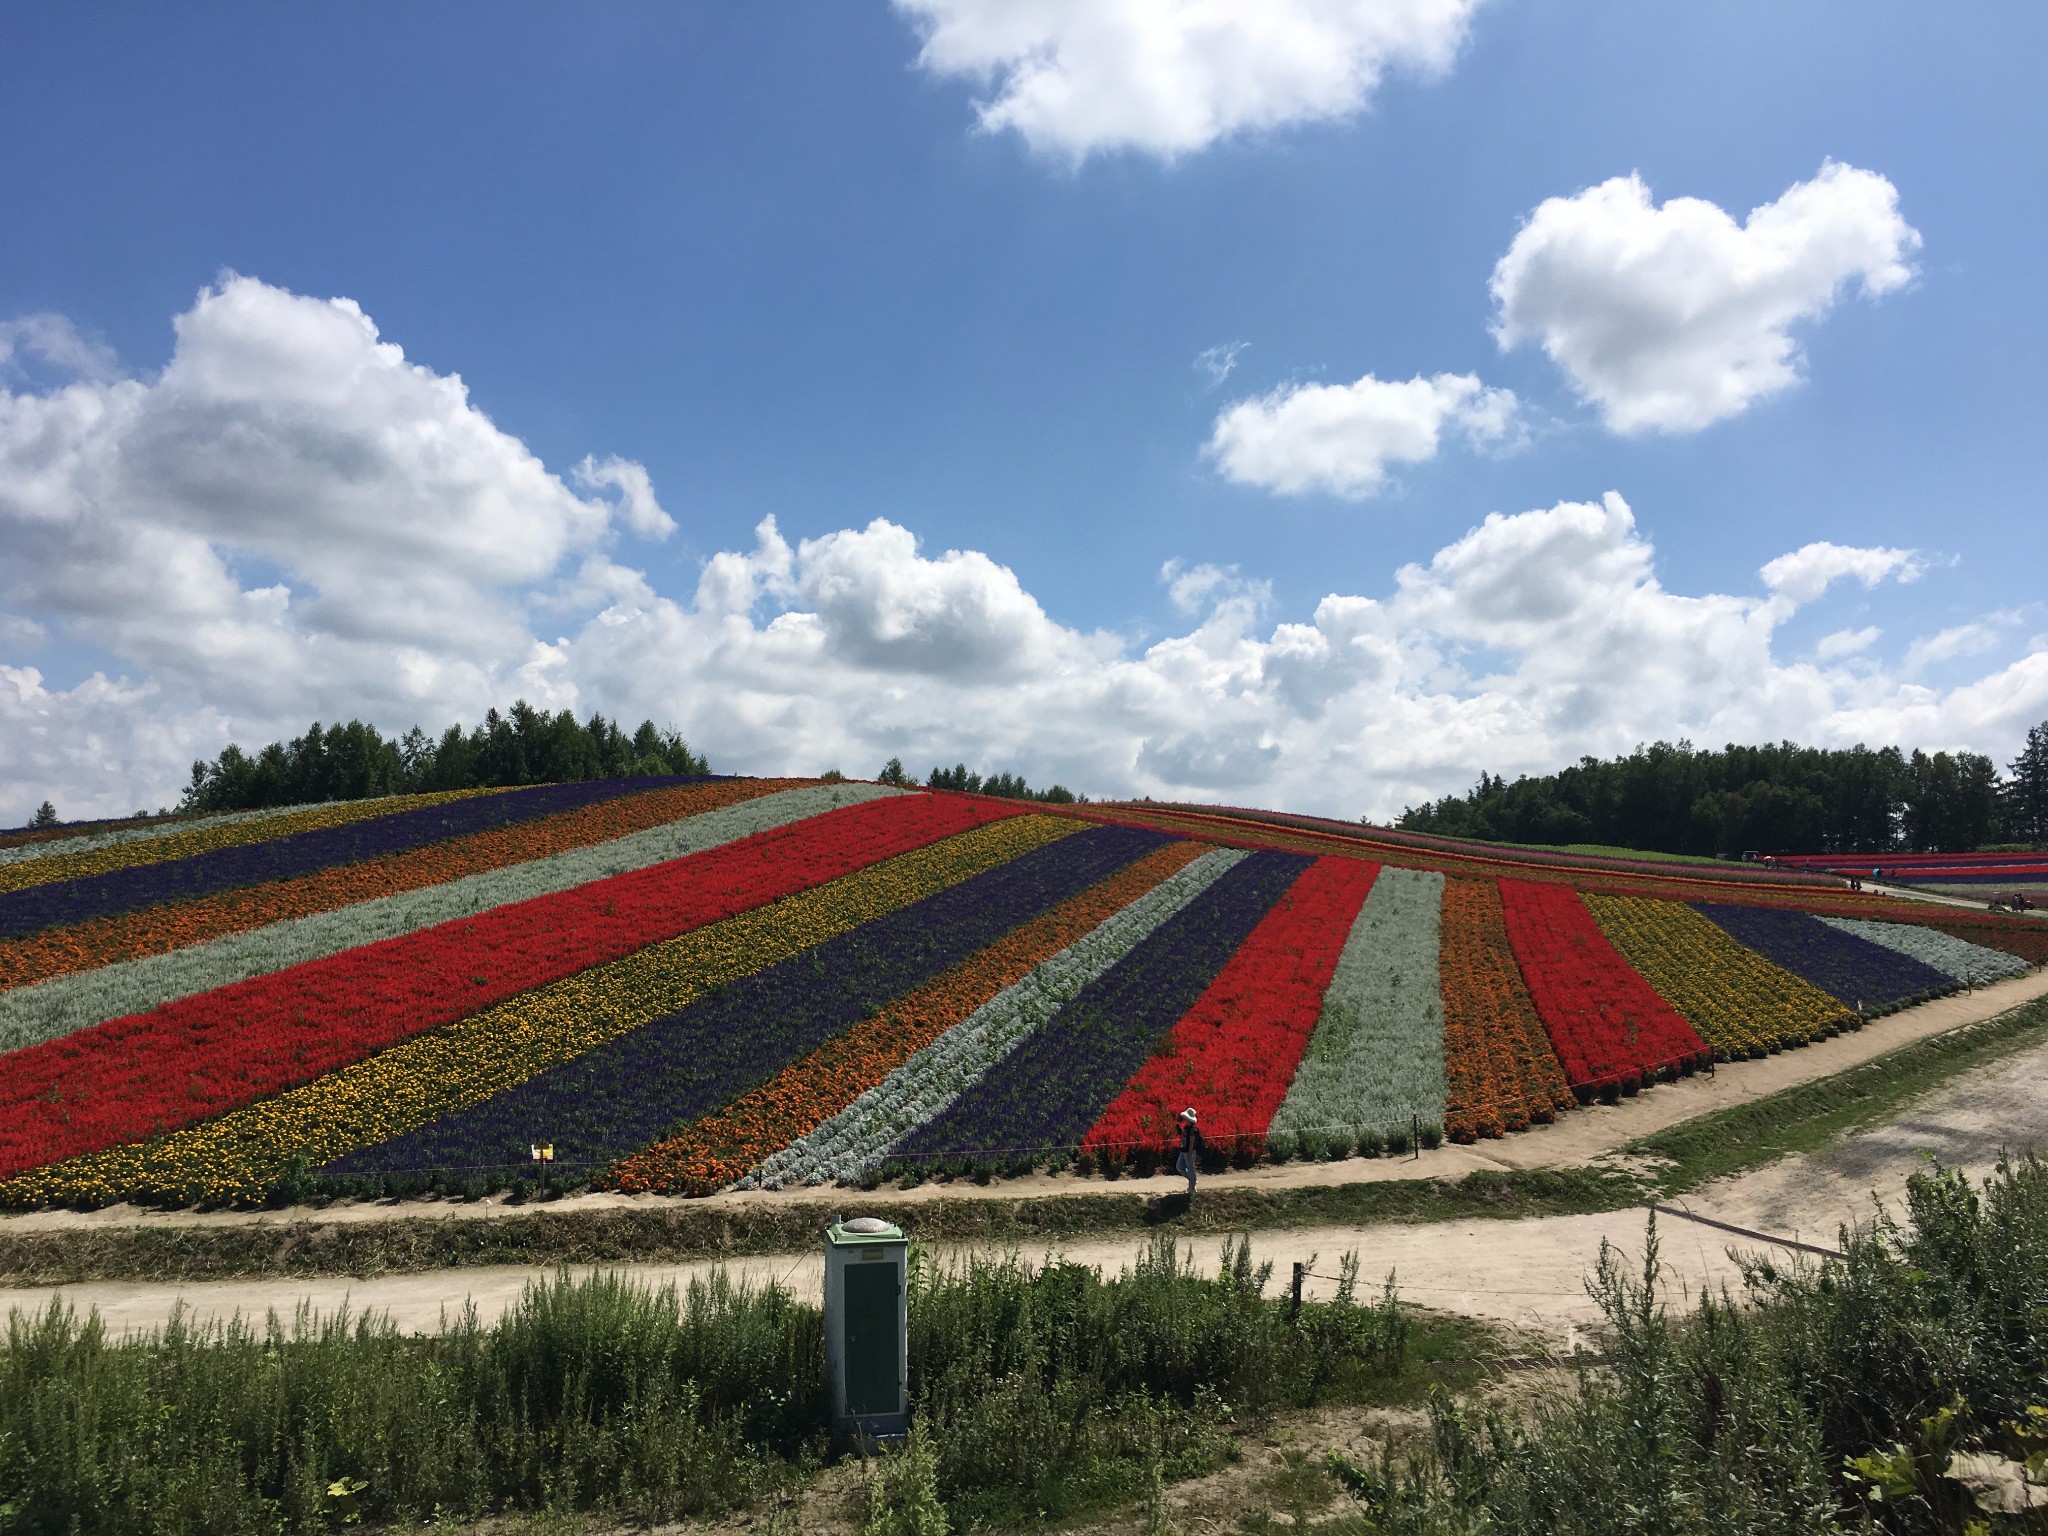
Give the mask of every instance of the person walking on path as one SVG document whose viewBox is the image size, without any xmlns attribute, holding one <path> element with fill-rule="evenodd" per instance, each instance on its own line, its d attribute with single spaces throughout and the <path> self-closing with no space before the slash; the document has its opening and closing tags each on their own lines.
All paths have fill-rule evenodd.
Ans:
<svg viewBox="0 0 2048 1536">
<path fill-rule="evenodd" d="M 1188 1107 L 1178 1117 L 1179 1139 L 1179 1152 L 1175 1162 L 1175 1170 L 1187 1178 L 1187 1195 L 1191 1199 L 1196 1187 L 1200 1155 L 1208 1149 L 1199 1131 L 1197 1113 L 1193 1107 Z"/>
</svg>

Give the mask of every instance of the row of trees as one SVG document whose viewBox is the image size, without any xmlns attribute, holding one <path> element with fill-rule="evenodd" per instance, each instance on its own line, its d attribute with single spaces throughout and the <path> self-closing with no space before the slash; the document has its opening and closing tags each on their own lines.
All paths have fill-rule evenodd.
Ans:
<svg viewBox="0 0 2048 1536">
<path fill-rule="evenodd" d="M 2048 845 L 2048 721 L 2029 731 L 2025 746 L 2003 777 L 1990 757 L 1971 752 L 1903 753 L 1897 747 L 1826 750 L 1793 745 L 1712 749 L 1660 742 L 1613 760 L 1586 759 L 1557 773 L 1508 781 L 1484 772 L 1472 792 L 1404 810 L 1396 826 L 1421 832 L 1548 845 L 1594 843 L 1673 853 L 1967 851 L 2002 843 Z"/>
<path fill-rule="evenodd" d="M 437 740 L 415 726 L 402 736 L 388 739 L 360 720 L 326 727 L 317 722 L 290 742 L 272 742 L 251 755 L 232 743 L 212 762 L 196 761 L 180 809 L 195 812 L 215 812 L 429 791 L 567 782 L 616 777 L 707 773 L 709 764 L 677 734 L 644 721 L 631 735 L 599 713 L 580 723 L 569 709 L 553 714 L 520 700 L 504 715 L 494 708 L 470 731 L 451 725 Z"/>
<path fill-rule="evenodd" d="M 928 787 L 1007 798 L 1062 804 L 1085 802 L 1086 796 L 1078 797 L 1064 786 L 1057 783 L 1045 790 L 1031 790 L 1023 776 L 1003 771 L 985 777 L 960 763 L 949 769 L 934 766 L 925 781 Z M 892 757 L 878 773 L 877 780 L 883 783 L 908 786 L 912 781 L 899 758 Z"/>
<path fill-rule="evenodd" d="M 632 735 L 598 713 L 581 722 L 568 709 L 552 715 L 520 700 L 503 714 L 494 708 L 469 732 L 452 725 L 437 739 L 416 727 L 392 739 L 358 720 L 326 727 L 317 722 L 289 742 L 272 742 L 252 754 L 231 743 L 212 762 L 196 761 L 180 807 L 187 812 L 215 812 L 439 790 L 566 782 L 612 777 L 707 773 L 709 764 L 677 734 L 644 721 Z M 951 768 L 934 767 L 924 782 L 931 787 L 1049 803 L 1074 803 L 1078 797 L 1061 784 L 1034 791 L 1021 775 L 1003 771 L 984 776 L 960 763 Z M 891 758 L 876 777 L 885 783 L 908 786 L 914 782 L 899 758 Z"/>
</svg>

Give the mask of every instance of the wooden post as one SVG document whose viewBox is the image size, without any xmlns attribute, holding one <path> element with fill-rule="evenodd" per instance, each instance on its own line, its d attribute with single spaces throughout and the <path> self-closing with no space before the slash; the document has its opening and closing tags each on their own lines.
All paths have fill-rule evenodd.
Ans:
<svg viewBox="0 0 2048 1536">
<path fill-rule="evenodd" d="M 1411 1131 L 1411 1160 L 1419 1160 L 1421 1148 L 1420 1139 L 1419 1116 L 1413 1116 Z"/>
<path fill-rule="evenodd" d="M 1306 1268 L 1306 1263 L 1298 1261 L 1292 1264 L 1292 1278 L 1290 1312 L 1290 1321 L 1298 1320 L 1301 1310 Z"/>
</svg>

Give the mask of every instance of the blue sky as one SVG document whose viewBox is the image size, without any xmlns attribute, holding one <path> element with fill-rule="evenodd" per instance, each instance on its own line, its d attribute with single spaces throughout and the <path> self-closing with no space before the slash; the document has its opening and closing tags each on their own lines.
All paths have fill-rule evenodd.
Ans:
<svg viewBox="0 0 2048 1536">
<path fill-rule="evenodd" d="M 434 727 L 515 697 L 676 722 L 724 768 L 872 771 L 884 755 L 1009 766 L 1080 787 L 1384 815 L 1421 796 L 1662 736 L 1968 746 L 2003 756 L 2048 708 L 2048 549 L 2040 493 L 2047 109 L 2027 76 L 2048 24 L 2036 7 L 1987 7 L 1962 32 L 1915 6 L 1681 8 L 1491 0 L 1287 0 L 1235 9 L 1220 36 L 1174 0 L 920 0 L 894 6 L 14 7 L 0 24 L 0 187 L 13 232 L 0 257 L 0 821 L 49 796 L 74 815 L 169 799 L 192 756 L 339 715 Z"/>
</svg>

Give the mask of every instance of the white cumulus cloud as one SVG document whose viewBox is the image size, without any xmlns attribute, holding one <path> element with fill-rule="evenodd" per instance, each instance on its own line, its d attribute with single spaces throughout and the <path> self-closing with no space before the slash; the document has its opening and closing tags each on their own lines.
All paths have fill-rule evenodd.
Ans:
<svg viewBox="0 0 2048 1536">
<path fill-rule="evenodd" d="M 1854 547 L 1819 540 L 1767 562 L 1759 572 L 1764 582 L 1783 602 L 1791 606 L 1805 605 L 1820 597 L 1833 582 L 1846 578 L 1858 580 L 1867 589 L 1890 577 L 1909 584 L 1924 573 L 1925 561 L 1917 551 L 1888 547 Z"/>
<path fill-rule="evenodd" d="M 587 490 L 613 489 L 617 491 L 619 512 L 626 526 L 638 536 L 657 540 L 664 539 L 676 529 L 675 521 L 659 504 L 646 469 L 640 464 L 612 455 L 600 461 L 588 455 L 576 467 L 573 473 L 576 483 Z"/>
<path fill-rule="evenodd" d="M 1511 391 L 1486 387 L 1473 375 L 1446 374 L 1385 382 L 1369 374 L 1352 383 L 1291 385 L 1229 405 L 1218 415 L 1204 451 L 1227 479 L 1285 494 L 1323 492 L 1351 499 L 1367 498 L 1384 488 L 1390 465 L 1433 459 L 1447 429 L 1480 443 L 1498 443 L 1516 431 L 1517 402 Z"/>
<path fill-rule="evenodd" d="M 1168 158 L 1198 150 L 1235 133 L 1345 117 L 1362 109 L 1391 68 L 1432 76 L 1449 68 L 1465 38 L 1476 0 L 1017 0 L 895 0 L 921 35 L 920 66 L 938 76 L 967 78 L 994 90 L 975 107 L 984 132 L 1016 131 L 1036 152 L 1077 163 L 1095 152 L 1133 150 Z"/>
<path fill-rule="evenodd" d="M 1469 785 L 1479 771 L 1532 772 L 1661 738 L 1974 747 L 2004 758 L 2048 711 L 2048 648 L 1942 688 L 1865 657 L 1859 631 L 1795 660 L 1779 655 L 1783 626 L 1845 579 L 1868 587 L 1913 579 L 1922 563 L 1911 551 L 1813 543 L 1772 561 L 1738 592 L 1675 593 L 1658 579 L 1654 547 L 1619 494 L 1486 518 L 1427 558 L 1391 572 L 1360 571 L 1305 613 L 1276 613 L 1273 589 L 1253 571 L 1168 560 L 1159 573 L 1171 631 L 1142 644 L 1060 622 L 999 560 L 974 549 L 929 549 L 889 518 L 793 541 L 765 519 L 749 547 L 713 553 L 691 593 L 662 593 L 619 549 L 619 529 L 664 532 L 652 485 L 608 460 L 590 459 L 571 477 L 613 494 L 583 498 L 476 410 L 459 381 L 408 361 L 353 304 L 315 301 L 234 278 L 179 318 L 177 351 L 161 375 L 0 394 L 0 824 L 22 819 L 47 795 L 67 815 L 120 813 L 174 799 L 193 757 L 357 715 L 391 731 L 468 719 L 513 699 L 673 724 L 729 772 L 871 771 L 893 754 L 915 769 L 962 760 L 1104 795 L 1147 794 L 1376 816 Z M 113 657 L 107 671 L 61 687 L 28 654 L 61 638 Z M 1961 628 L 1923 643 L 1920 658 L 1965 662 L 1982 640 Z"/>
<path fill-rule="evenodd" d="M 600 603 L 640 580 L 602 558 L 617 525 L 655 535 L 671 527 L 637 464 L 585 461 L 583 483 L 617 490 L 618 501 L 581 498 L 473 405 L 461 380 L 411 363 L 351 301 L 307 299 L 245 277 L 227 276 L 176 320 L 172 359 L 155 379 L 110 377 L 90 350 L 73 358 L 75 379 L 40 392 L 0 390 L 0 610 L 10 647 L 44 629 L 87 643 L 146 674 L 148 683 L 93 693 L 92 733 L 120 714 L 113 700 L 165 711 L 164 733 L 200 708 L 281 729 L 306 709 L 447 720 L 501 702 L 534 652 L 530 611 L 581 585 Z M 57 710 L 39 672 L 17 671 L 6 706 L 18 725 Z"/>
<path fill-rule="evenodd" d="M 1822 661 L 1830 661 L 1861 653 L 1874 644 L 1881 636 L 1882 630 L 1874 625 L 1852 630 L 1838 630 L 1824 636 L 1816 643 L 1815 654 Z"/>
<path fill-rule="evenodd" d="M 81 334 L 66 316 L 48 313 L 40 313 L 0 322 L 0 374 L 22 371 L 22 358 L 28 357 L 77 376 L 103 381 L 119 376 L 119 362 L 112 350 L 97 340 Z"/>
<path fill-rule="evenodd" d="M 1936 634 L 1915 640 L 1908 648 L 1903 666 L 1910 675 L 1932 665 L 1983 654 L 1995 648 L 1999 636 L 1987 624 L 1973 622 L 1940 630 Z"/>
<path fill-rule="evenodd" d="M 1548 198 L 1530 216 L 1494 269 L 1495 333 L 1503 348 L 1538 343 L 1616 433 L 1691 432 L 1740 413 L 1755 401 L 1787 388 L 1800 377 L 1801 356 L 1792 328 L 1823 315 L 1852 282 L 1870 299 L 1894 291 L 1913 276 L 1908 260 L 1922 238 L 1902 217 L 1894 184 L 1879 174 L 1829 161 L 1811 181 L 1797 183 L 1739 223 L 1711 201 L 1681 196 L 1657 206 L 1639 175 L 1616 177 L 1572 196 Z"/>
</svg>

